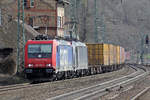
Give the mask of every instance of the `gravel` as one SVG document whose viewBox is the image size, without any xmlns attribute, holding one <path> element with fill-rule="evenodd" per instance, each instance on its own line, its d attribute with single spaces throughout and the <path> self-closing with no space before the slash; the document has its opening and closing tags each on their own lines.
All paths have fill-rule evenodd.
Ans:
<svg viewBox="0 0 150 100">
<path fill-rule="evenodd" d="M 118 71 L 102 74 L 89 76 L 85 77 L 78 78 L 65 80 L 58 81 L 47 83 L 44 85 L 37 87 L 28 88 L 20 90 L 15 91 L 11 91 L 6 94 L 1 95 L 1 100 L 33 100 L 44 100 L 48 98 L 56 96 L 61 94 L 70 92 L 71 91 L 79 89 L 93 85 L 100 83 L 120 77 L 134 72 L 134 70 L 130 68 L 126 67 L 124 67 L 124 68 Z"/>
<path fill-rule="evenodd" d="M 136 100 L 149 100 L 150 98 L 150 89 L 140 97 Z"/>
<path fill-rule="evenodd" d="M 129 100 L 135 96 L 147 87 L 149 87 L 150 81 L 150 76 L 148 76 L 144 79 L 141 79 L 141 80 L 129 85 L 125 88 L 122 88 L 124 89 L 117 91 L 119 90 L 113 91 L 110 93 L 102 97 L 101 96 L 101 100 Z M 144 95 L 144 98 L 140 99 L 137 100 L 150 100 L 146 98 L 148 98 L 150 97 L 150 96 L 147 95 L 149 94 L 144 94 L 148 96 L 146 97 Z"/>
</svg>

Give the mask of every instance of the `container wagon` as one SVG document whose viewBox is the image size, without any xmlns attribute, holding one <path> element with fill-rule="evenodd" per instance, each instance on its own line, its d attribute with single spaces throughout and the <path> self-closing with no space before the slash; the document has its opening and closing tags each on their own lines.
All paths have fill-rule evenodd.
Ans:
<svg viewBox="0 0 150 100">
<path fill-rule="evenodd" d="M 108 72 L 115 70 L 117 70 L 120 66 L 121 65 L 120 60 L 120 46 L 116 46 L 111 44 L 93 44 L 87 43 L 89 44 L 86 44 L 88 48 L 88 59 L 89 63 L 88 61 L 90 72 L 93 73 Z M 122 55 L 123 57 L 125 56 L 123 55 Z M 124 58 L 121 59 L 124 60 Z M 124 62 L 123 60 L 122 63 Z M 123 52 L 122 54 L 124 54 Z"/>
<path fill-rule="evenodd" d="M 101 73 L 102 71 L 102 70 L 106 69 L 105 67 L 108 66 L 109 66 L 109 45 L 107 44 L 86 44 L 88 48 L 88 61 L 90 62 L 88 62 L 90 73 L 94 74 L 97 73 Z M 106 66 L 104 67 L 102 67 L 102 66 Z"/>
</svg>

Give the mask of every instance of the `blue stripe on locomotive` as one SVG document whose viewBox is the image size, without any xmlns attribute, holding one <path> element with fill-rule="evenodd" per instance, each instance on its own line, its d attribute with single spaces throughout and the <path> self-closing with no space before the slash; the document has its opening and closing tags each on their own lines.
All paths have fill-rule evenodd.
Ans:
<svg viewBox="0 0 150 100">
<path fill-rule="evenodd" d="M 60 50 L 59 46 L 57 46 L 56 59 L 56 66 L 59 67 L 60 65 L 60 52 L 59 54 Z"/>
<path fill-rule="evenodd" d="M 56 61 L 57 69 L 60 71 L 72 70 L 73 62 L 73 50 L 72 46 L 66 45 L 61 45 L 57 46 Z"/>
</svg>

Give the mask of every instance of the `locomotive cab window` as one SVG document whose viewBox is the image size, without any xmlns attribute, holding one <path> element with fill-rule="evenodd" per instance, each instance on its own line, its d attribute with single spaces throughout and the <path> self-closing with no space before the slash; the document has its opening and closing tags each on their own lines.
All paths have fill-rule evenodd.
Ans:
<svg viewBox="0 0 150 100">
<path fill-rule="evenodd" d="M 32 45 L 28 45 L 28 58 L 51 58 L 52 54 L 52 45 L 50 44 L 34 44 Z"/>
</svg>

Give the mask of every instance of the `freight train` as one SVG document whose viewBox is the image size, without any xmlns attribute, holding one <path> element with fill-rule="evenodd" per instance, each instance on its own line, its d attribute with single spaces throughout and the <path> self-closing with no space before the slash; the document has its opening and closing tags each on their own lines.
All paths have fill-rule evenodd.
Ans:
<svg viewBox="0 0 150 100">
<path fill-rule="evenodd" d="M 32 40 L 28 40 L 25 46 L 25 74 L 28 79 L 30 79 L 34 77 L 45 77 L 57 79 L 61 79 L 77 77 L 88 75 L 96 74 L 100 73 L 105 72 L 116 70 L 125 62 L 125 53 L 124 48 L 110 44 L 86 44 L 79 41 L 66 40 L 52 39 L 47 38 L 49 37 L 40 36 L 39 37 Z"/>
</svg>

